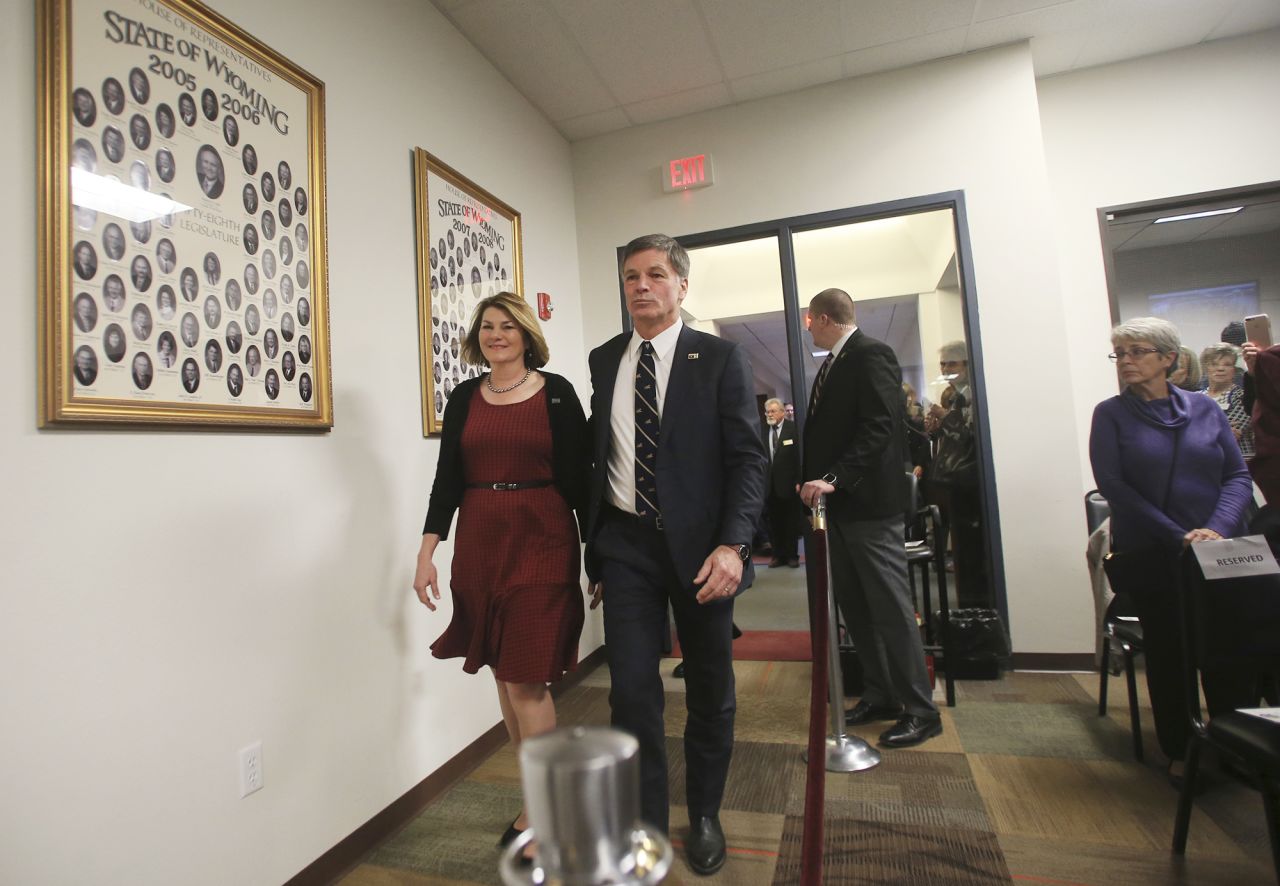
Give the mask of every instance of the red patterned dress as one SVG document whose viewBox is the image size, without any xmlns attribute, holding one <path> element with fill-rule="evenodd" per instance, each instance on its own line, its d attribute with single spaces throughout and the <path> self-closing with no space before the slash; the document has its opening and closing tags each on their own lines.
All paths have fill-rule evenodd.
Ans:
<svg viewBox="0 0 1280 886">
<path fill-rule="evenodd" d="M 455 609 L 449 626 L 430 648 L 437 659 L 464 657 L 464 671 L 474 673 L 487 664 L 503 682 L 528 683 L 558 681 L 566 670 L 576 668 L 579 637 L 584 617 L 580 575 L 580 546 L 573 512 L 555 486 L 505 491 L 466 487 L 459 511 L 450 586 Z M 478 387 L 473 393 L 462 437 L 464 480 L 468 484 L 551 480 L 552 474 L 552 437 L 544 388 L 529 399 L 510 405 L 488 404 Z"/>
</svg>

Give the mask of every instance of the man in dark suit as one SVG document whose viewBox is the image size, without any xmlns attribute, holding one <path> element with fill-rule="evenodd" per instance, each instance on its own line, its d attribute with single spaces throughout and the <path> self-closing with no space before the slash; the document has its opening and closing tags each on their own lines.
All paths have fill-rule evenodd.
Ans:
<svg viewBox="0 0 1280 886">
<path fill-rule="evenodd" d="M 690 833 L 686 844 L 690 865 L 697 874 L 712 874 L 725 863 L 725 840 L 718 816 L 732 750 L 735 700 L 731 639 L 734 594 L 752 584 L 749 542 L 762 507 L 766 461 L 759 434 L 751 368 L 743 350 L 737 345 L 682 325 L 679 308 L 688 288 L 689 254 L 673 238 L 651 234 L 627 244 L 621 269 L 627 307 L 635 330 L 612 339 L 590 353 L 594 458 L 586 560 L 594 607 L 603 595 L 606 648 L 610 666 L 612 725 L 636 736 L 640 744 L 642 818 L 666 832 L 669 819 L 664 724 L 664 688 L 658 669 L 668 605 L 672 608 L 685 661 L 688 715 L 684 739 Z"/>
<path fill-rule="evenodd" d="M 805 426 L 802 501 L 812 508 L 820 496 L 826 495 L 828 544 L 834 594 L 855 641 L 866 684 L 865 694 L 845 718 L 850 725 L 879 720 L 897 720 L 879 739 L 883 746 L 902 747 L 918 744 L 942 732 L 942 723 L 931 693 L 908 577 L 904 546 L 904 518 L 909 490 L 906 479 L 905 414 L 901 370 L 892 349 L 856 328 L 853 300 L 843 290 L 827 289 L 811 299 L 807 321 L 815 345 L 831 351 L 815 379 Z"/>
<path fill-rule="evenodd" d="M 781 400 L 773 397 L 765 402 L 765 413 L 768 424 L 764 432 L 765 447 L 769 457 L 769 469 L 766 490 L 766 510 L 773 549 L 770 567 L 789 566 L 797 569 L 799 564 L 797 543 L 800 531 L 801 514 L 796 492 L 800 479 L 800 456 L 795 423 L 786 417 L 785 407 Z"/>
</svg>

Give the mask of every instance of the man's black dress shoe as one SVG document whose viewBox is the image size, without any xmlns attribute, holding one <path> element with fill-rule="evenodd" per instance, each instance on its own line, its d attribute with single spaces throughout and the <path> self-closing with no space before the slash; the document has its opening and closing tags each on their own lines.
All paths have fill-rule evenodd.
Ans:
<svg viewBox="0 0 1280 886">
<path fill-rule="evenodd" d="M 879 741 L 883 746 L 898 748 L 916 745 L 943 732 L 940 714 L 927 717 L 912 715 L 905 715 L 892 727 L 880 735 Z"/>
<path fill-rule="evenodd" d="M 798 557 L 794 557 L 787 560 L 787 565 L 791 568 L 799 568 L 800 562 Z"/>
<path fill-rule="evenodd" d="M 683 660 L 676 665 L 672 672 L 672 677 L 678 679 L 684 679 L 685 665 Z"/>
<path fill-rule="evenodd" d="M 769 568 L 776 568 L 780 567 L 784 565 L 786 561 L 783 558 L 775 557 L 770 560 L 769 565 L 768 563 Z"/>
<path fill-rule="evenodd" d="M 854 726 L 873 721 L 888 720 L 896 720 L 902 716 L 902 708 L 884 705 L 872 705 L 861 699 L 854 707 L 846 712 L 845 721 L 847 726 Z"/>
<path fill-rule="evenodd" d="M 703 876 L 713 874 L 724 865 L 726 858 L 726 841 L 718 817 L 701 817 L 692 823 L 686 849 L 690 866 L 695 873 Z"/>
</svg>

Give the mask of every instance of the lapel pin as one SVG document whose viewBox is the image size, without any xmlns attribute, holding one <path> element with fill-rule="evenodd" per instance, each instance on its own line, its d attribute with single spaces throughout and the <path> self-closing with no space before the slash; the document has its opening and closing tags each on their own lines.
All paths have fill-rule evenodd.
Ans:
<svg viewBox="0 0 1280 886">
<path fill-rule="evenodd" d="M 699 359 L 700 354 L 696 352 L 692 352 L 687 355 L 687 360 L 695 360 Z"/>
<path fill-rule="evenodd" d="M 551 397 L 551 402 L 553 405 L 561 403 L 561 399 L 557 397 L 553 397 L 552 399 Z"/>
</svg>

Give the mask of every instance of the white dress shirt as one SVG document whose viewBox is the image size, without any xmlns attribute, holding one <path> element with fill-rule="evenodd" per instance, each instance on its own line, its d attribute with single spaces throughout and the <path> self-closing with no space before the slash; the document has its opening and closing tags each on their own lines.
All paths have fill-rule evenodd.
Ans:
<svg viewBox="0 0 1280 886">
<path fill-rule="evenodd" d="M 634 331 L 619 364 L 615 385 L 610 416 L 611 440 L 608 461 L 608 485 L 606 496 L 609 504 L 627 513 L 635 514 L 635 404 L 635 378 L 641 345 L 646 340 Z M 678 317 L 676 322 L 650 340 L 654 350 L 658 413 L 661 420 L 676 345 L 683 323 Z"/>
</svg>

